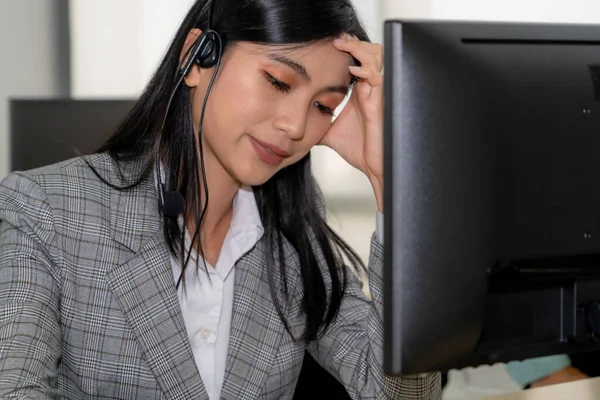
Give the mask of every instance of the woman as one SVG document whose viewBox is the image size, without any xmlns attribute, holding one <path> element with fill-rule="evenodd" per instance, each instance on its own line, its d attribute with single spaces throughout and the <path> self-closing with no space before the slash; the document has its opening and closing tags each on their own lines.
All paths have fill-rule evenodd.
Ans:
<svg viewBox="0 0 600 400">
<path fill-rule="evenodd" d="M 33 171 L 12 174 L 3 181 L 0 191 L 0 391 L 2 397 L 128 398 L 261 399 L 291 398 L 306 349 L 343 384 L 352 398 L 439 399 L 439 375 L 396 378 L 384 377 L 382 366 L 382 236 L 374 235 L 369 269 L 372 303 L 365 298 L 354 275 L 342 265 L 344 256 L 359 268 L 358 258 L 325 224 L 323 207 L 310 168 L 310 149 L 317 144 L 328 145 L 369 177 L 382 212 L 382 47 L 370 43 L 349 0 L 199 0 L 193 5 L 150 84 L 128 117 L 96 154 Z M 355 80 L 352 97 L 333 124 L 333 114 Z"/>
</svg>

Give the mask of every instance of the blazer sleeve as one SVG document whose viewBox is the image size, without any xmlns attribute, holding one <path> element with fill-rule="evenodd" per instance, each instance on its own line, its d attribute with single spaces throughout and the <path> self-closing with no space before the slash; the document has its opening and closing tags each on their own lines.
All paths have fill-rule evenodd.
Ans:
<svg viewBox="0 0 600 400">
<path fill-rule="evenodd" d="M 55 236 L 53 217 L 44 192 L 37 183 L 23 175 L 11 174 L 0 183 L 0 398 L 22 398 L 41 399 L 59 397 L 56 387 L 57 367 L 61 353 L 61 337 L 59 325 L 59 289 L 57 268 L 52 256 L 52 249 Z"/>
<path fill-rule="evenodd" d="M 423 374 L 416 376 L 390 377 L 383 373 L 383 246 L 377 239 L 375 232 L 371 240 L 371 250 L 368 268 L 369 284 L 372 300 L 365 296 L 355 275 L 349 269 L 347 290 L 336 319 L 320 339 L 308 345 L 308 350 L 318 362 L 344 385 L 352 399 L 369 399 L 436 400 L 441 398 L 441 377 L 440 373 Z"/>
</svg>

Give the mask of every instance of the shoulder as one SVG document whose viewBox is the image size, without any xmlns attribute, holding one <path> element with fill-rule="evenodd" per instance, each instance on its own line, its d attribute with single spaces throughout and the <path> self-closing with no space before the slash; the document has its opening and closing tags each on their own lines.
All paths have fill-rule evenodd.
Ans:
<svg viewBox="0 0 600 400">
<path fill-rule="evenodd" d="M 66 185 L 75 184 L 82 187 L 96 176 L 90 166 L 94 167 L 98 172 L 109 175 L 116 168 L 116 164 L 109 155 L 104 153 L 87 156 L 79 157 L 31 170 L 11 172 L 0 184 L 0 187 L 17 190 L 16 184 L 24 182 L 37 182 L 41 187 L 51 191 L 56 188 L 62 188 Z"/>
<path fill-rule="evenodd" d="M 105 183 L 107 182 L 117 187 L 124 186 L 123 168 L 118 168 L 117 163 L 106 153 L 101 153 L 88 156 L 79 157 L 58 163 L 31 170 L 11 173 L 0 182 L 0 219 L 13 224 L 24 218 L 30 218 L 37 223 L 53 223 L 59 220 L 64 224 L 72 223 L 74 218 L 81 219 L 91 215 L 102 215 L 106 213 L 115 197 L 115 189 Z"/>
<path fill-rule="evenodd" d="M 29 191 L 33 190 L 34 183 L 41 188 L 51 191 L 64 188 L 65 185 L 75 184 L 79 186 L 85 185 L 94 174 L 92 170 L 89 166 L 90 165 L 103 172 L 108 172 L 114 167 L 114 163 L 108 154 L 103 153 L 89 156 L 79 157 L 58 163 L 30 170 L 13 172 L 6 176 L 0 183 L 0 187 L 3 191 L 10 190 L 27 193 Z"/>
<path fill-rule="evenodd" d="M 38 168 L 33 170 L 12 172 L 0 182 L 0 202 L 2 210 L 7 206 L 25 206 L 30 203 L 38 206 L 42 203 L 50 207 L 52 203 L 61 202 L 75 191 L 82 191 L 87 192 L 87 188 L 98 185 L 99 180 L 85 161 L 85 157 L 79 157 L 67 161 Z M 100 154 L 86 157 L 90 164 L 103 172 L 110 169 L 110 157 L 106 154 Z"/>
</svg>

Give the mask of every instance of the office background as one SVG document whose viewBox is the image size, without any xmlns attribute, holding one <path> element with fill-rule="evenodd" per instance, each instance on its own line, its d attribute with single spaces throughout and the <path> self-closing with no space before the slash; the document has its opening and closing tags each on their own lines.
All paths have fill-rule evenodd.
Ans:
<svg viewBox="0 0 600 400">
<path fill-rule="evenodd" d="M 10 98 L 42 98 L 71 97 L 77 99 L 128 99 L 138 96 L 158 63 L 174 32 L 193 0 L 0 0 L 0 140 L 0 179 L 9 172 L 9 127 L 8 114 Z M 382 21 L 388 18 L 518 21 L 600 23 L 600 1 L 596 0 L 353 0 L 374 41 L 382 42 Z M 314 151 L 314 172 L 327 196 L 332 224 L 366 261 L 369 249 L 369 238 L 375 227 L 375 204 L 369 183 L 362 174 L 346 164 L 342 159 L 329 149 L 319 148 Z M 478 381 L 478 387 L 488 395 L 498 391 L 514 389 L 503 373 L 502 367 L 484 367 L 472 378 Z M 474 398 L 461 391 L 458 398 Z M 467 371 L 463 377 L 468 377 L 472 371 Z"/>
</svg>

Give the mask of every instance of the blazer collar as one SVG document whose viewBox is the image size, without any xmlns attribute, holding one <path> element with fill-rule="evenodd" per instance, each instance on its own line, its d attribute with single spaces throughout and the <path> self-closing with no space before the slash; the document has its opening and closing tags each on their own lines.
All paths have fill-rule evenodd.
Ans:
<svg viewBox="0 0 600 400">
<path fill-rule="evenodd" d="M 159 212 L 157 188 L 154 181 L 154 175 L 150 174 L 136 186 L 130 189 L 120 190 L 111 188 L 110 205 L 110 218 L 111 234 L 113 239 L 134 253 L 138 253 L 145 241 L 153 237 L 157 232 L 162 231 L 162 217 Z M 107 156 L 108 172 L 109 182 L 116 187 L 126 187 L 132 184 L 142 174 L 144 165 L 138 161 L 121 163 L 119 165 Z"/>
</svg>

